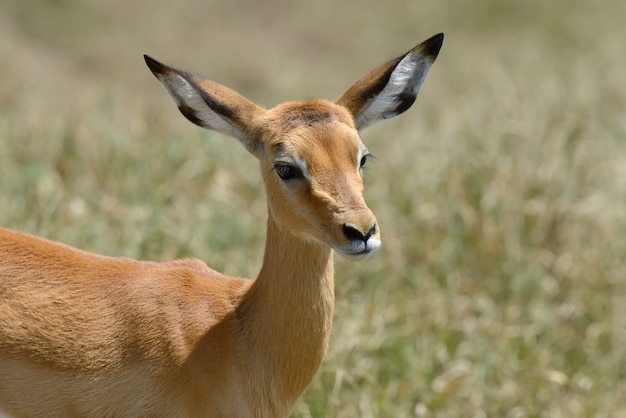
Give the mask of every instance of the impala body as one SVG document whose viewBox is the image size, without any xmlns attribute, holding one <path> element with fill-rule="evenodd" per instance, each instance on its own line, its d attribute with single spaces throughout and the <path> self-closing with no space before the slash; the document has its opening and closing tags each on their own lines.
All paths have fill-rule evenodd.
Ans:
<svg viewBox="0 0 626 418">
<path fill-rule="evenodd" d="M 147 65 L 169 93 L 184 116 L 197 125 L 237 138 L 259 161 L 268 200 L 267 239 L 262 267 L 255 281 L 226 276 L 193 259 L 158 263 L 102 256 L 12 230 L 0 229 L 0 412 L 18 417 L 108 417 L 188 416 L 233 417 L 286 417 L 324 360 L 331 329 L 334 303 L 333 250 L 354 261 L 368 256 L 380 246 L 380 232 L 376 219 L 363 200 L 361 170 L 369 154 L 358 131 L 380 120 L 396 116 L 411 107 L 443 42 L 441 33 L 365 75 L 335 101 L 315 100 L 283 103 L 267 111 L 220 84 L 168 67 L 146 56 Z"/>
</svg>

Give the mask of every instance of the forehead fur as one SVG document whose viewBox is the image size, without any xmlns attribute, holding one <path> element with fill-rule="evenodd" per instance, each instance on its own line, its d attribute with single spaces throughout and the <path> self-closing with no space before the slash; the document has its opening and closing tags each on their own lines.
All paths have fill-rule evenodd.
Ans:
<svg viewBox="0 0 626 418">
<path fill-rule="evenodd" d="M 325 100 L 317 99 L 301 102 L 288 102 L 280 105 L 270 110 L 266 122 L 265 131 L 272 134 L 272 138 L 268 138 L 270 143 L 280 142 L 285 136 L 291 133 L 295 130 L 300 131 L 304 131 L 314 129 L 323 129 L 327 126 L 337 123 L 343 124 L 350 128 L 355 129 L 353 118 L 346 109 L 340 106 Z"/>
</svg>

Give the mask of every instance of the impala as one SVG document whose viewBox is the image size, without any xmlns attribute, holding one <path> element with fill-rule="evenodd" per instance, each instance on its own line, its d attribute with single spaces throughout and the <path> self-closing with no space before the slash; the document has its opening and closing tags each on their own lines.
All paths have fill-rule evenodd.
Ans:
<svg viewBox="0 0 626 418">
<path fill-rule="evenodd" d="M 362 168 L 369 154 L 358 132 L 377 121 L 401 114 L 412 105 L 443 43 L 443 34 L 439 34 L 363 76 L 334 102 L 319 99 L 287 102 L 266 110 L 220 84 L 171 68 L 145 55 L 146 63 L 187 119 L 202 127 L 237 138 L 259 161 L 268 201 L 267 238 L 262 266 L 256 280 L 225 276 L 193 258 L 159 263 L 103 256 L 11 230 L 0 229 L 0 411 L 11 416 L 66 417 L 70 416 L 169 417 L 196 416 L 225 417 L 286 417 L 319 368 L 327 350 L 332 322 L 334 301 L 333 250 L 350 260 L 362 260 L 381 246 L 379 224 L 363 200 Z"/>
</svg>

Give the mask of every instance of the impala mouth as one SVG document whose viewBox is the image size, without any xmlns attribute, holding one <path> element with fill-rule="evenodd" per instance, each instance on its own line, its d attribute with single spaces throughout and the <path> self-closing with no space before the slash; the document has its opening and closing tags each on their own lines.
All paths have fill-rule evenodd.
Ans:
<svg viewBox="0 0 626 418">
<path fill-rule="evenodd" d="M 348 246 L 333 245 L 334 249 L 345 258 L 349 260 L 354 261 L 360 260 L 369 257 L 373 253 L 380 247 L 381 243 L 380 241 L 376 239 L 371 238 L 366 241 L 354 241 Z"/>
</svg>

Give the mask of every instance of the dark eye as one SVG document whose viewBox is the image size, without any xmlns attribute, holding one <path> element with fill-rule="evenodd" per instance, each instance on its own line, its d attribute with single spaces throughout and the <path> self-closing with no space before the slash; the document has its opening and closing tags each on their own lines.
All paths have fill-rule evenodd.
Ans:
<svg viewBox="0 0 626 418">
<path fill-rule="evenodd" d="M 364 154 L 360 160 L 359 169 L 362 169 L 365 165 L 368 159 L 371 155 L 372 154 Z"/>
<path fill-rule="evenodd" d="M 288 180 L 298 178 L 302 178 L 303 176 L 301 171 L 297 168 L 293 166 L 286 164 L 276 164 L 275 167 L 277 173 L 282 180 Z"/>
</svg>

